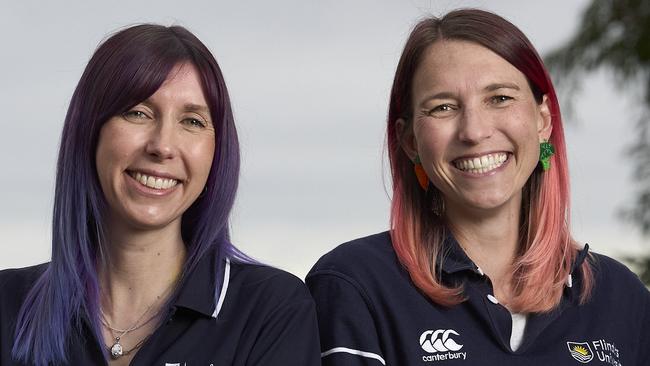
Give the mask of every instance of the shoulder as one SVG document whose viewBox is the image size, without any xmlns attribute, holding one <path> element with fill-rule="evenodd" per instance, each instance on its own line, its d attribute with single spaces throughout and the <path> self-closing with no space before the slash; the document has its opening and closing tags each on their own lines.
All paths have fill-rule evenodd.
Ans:
<svg viewBox="0 0 650 366">
<path fill-rule="evenodd" d="M 389 232 L 380 233 L 350 241 L 340 245 L 325 255 L 315 264 L 306 277 L 306 282 L 313 294 L 318 293 L 328 298 L 334 291 L 349 294 L 358 293 L 370 303 L 372 298 L 380 298 L 387 296 L 386 289 L 398 290 L 406 294 L 412 291 L 410 276 L 400 263 L 393 248 Z"/>
<path fill-rule="evenodd" d="M 384 271 L 398 264 L 396 255 L 393 249 L 389 232 L 383 232 L 350 241 L 340 245 L 328 253 L 322 256 L 309 272 L 308 277 L 320 274 L 331 273 L 340 273 L 351 276 L 355 276 L 361 274 L 368 274 L 368 272 Z"/>
<path fill-rule="evenodd" d="M 647 288 L 641 281 L 638 276 L 623 264 L 614 259 L 604 255 L 592 253 L 589 259 L 593 272 L 595 286 L 593 295 L 596 299 L 601 298 L 616 299 L 625 298 L 627 304 L 641 306 L 647 306 L 650 302 L 650 293 Z"/>
<path fill-rule="evenodd" d="M 612 284 L 616 284 L 617 287 L 624 286 L 641 287 L 645 288 L 638 276 L 622 263 L 608 256 L 596 253 L 591 253 L 589 261 L 594 272 L 595 280 L 599 280 L 604 281 L 603 285 Z"/>
<path fill-rule="evenodd" d="M 46 263 L 38 265 L 22 268 L 0 270 L 0 294 L 11 294 L 11 297 L 21 297 L 20 294 L 26 294 L 31 288 L 36 281 L 48 267 L 49 263 Z M 8 297 L 6 296 L 0 296 L 0 300 Z"/>
<path fill-rule="evenodd" d="M 14 322 L 30 289 L 47 268 L 48 264 L 43 264 L 39 265 L 17 269 L 0 270 L 0 325 L 6 320 L 10 322 Z"/>
<path fill-rule="evenodd" d="M 254 297 L 260 296 L 266 298 L 267 302 L 273 302 L 280 303 L 302 301 L 312 301 L 307 289 L 302 280 L 290 273 L 267 265 L 236 262 L 231 262 L 231 274 L 229 292 L 233 290 Z"/>
</svg>

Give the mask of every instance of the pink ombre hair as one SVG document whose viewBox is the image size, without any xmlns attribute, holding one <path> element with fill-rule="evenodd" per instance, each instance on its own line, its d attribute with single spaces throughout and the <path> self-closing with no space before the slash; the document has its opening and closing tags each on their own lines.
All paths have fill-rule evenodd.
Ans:
<svg viewBox="0 0 650 366">
<path fill-rule="evenodd" d="M 569 229 L 569 180 L 566 150 L 559 105 L 550 77 L 534 47 L 518 28 L 499 16 L 489 12 L 473 9 L 461 9 L 449 13 L 441 18 L 428 18 L 419 22 L 409 36 L 397 68 L 391 93 L 387 127 L 388 148 L 393 184 L 393 197 L 391 211 L 391 237 L 397 256 L 408 271 L 415 285 L 435 303 L 445 306 L 456 305 L 464 300 L 462 287 L 448 287 L 441 282 L 437 259 L 443 243 L 449 232 L 449 227 L 444 218 L 436 216 L 431 210 L 430 193 L 426 194 L 418 184 L 411 161 L 401 147 L 396 126 L 397 119 L 405 119 L 408 129 L 412 120 L 412 98 L 411 93 L 413 77 L 426 49 L 439 40 L 459 40 L 473 42 L 489 49 L 499 55 L 523 73 L 527 78 L 535 99 L 541 103 L 543 95 L 547 96 L 552 119 L 552 133 L 550 141 L 555 147 L 555 154 L 551 159 L 551 169 L 545 172 L 538 166 L 524 187 L 520 241 L 520 250 L 512 268 L 514 295 L 509 307 L 516 312 L 545 312 L 554 309 L 560 302 L 563 290 L 580 248 L 572 238 Z M 593 277 L 590 264 L 586 260 L 581 267 L 581 304 L 587 300 L 593 286 Z M 430 185 L 435 194 L 441 194 Z"/>
</svg>

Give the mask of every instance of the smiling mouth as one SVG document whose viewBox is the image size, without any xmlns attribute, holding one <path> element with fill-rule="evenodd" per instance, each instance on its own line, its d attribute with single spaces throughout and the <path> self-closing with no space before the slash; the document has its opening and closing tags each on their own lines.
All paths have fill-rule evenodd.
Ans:
<svg viewBox="0 0 650 366">
<path fill-rule="evenodd" d="M 138 182 L 142 185 L 151 188 L 159 190 L 163 190 L 171 188 L 177 185 L 179 181 L 175 179 L 165 178 L 147 175 L 142 173 L 138 172 L 129 171 L 128 174 Z"/>
<path fill-rule="evenodd" d="M 504 153 L 493 153 L 471 158 L 453 160 L 453 164 L 457 169 L 474 174 L 481 174 L 489 172 L 498 168 L 504 164 L 508 159 L 508 153 L 502 152 Z"/>
</svg>

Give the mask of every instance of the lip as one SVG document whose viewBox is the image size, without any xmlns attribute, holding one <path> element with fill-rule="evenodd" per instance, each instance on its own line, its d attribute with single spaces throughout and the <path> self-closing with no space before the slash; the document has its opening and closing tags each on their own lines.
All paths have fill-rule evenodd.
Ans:
<svg viewBox="0 0 650 366">
<path fill-rule="evenodd" d="M 126 177 L 127 185 L 135 190 L 139 193 L 145 196 L 158 198 L 159 197 L 163 197 L 171 194 L 183 183 L 179 179 L 179 183 L 172 187 L 165 189 L 156 189 L 148 187 L 143 185 L 137 181 L 130 175 L 128 171 L 126 171 L 123 173 Z M 176 179 L 172 177 L 160 176 L 161 177 Z M 144 173 L 144 170 L 136 170 L 139 172 Z M 151 175 L 155 175 L 152 172 Z"/>
<path fill-rule="evenodd" d="M 483 152 L 481 153 L 464 155 L 453 160 L 452 160 L 450 164 L 456 173 L 462 176 L 470 178 L 480 178 L 492 176 L 500 172 L 506 168 L 510 164 L 513 154 L 507 151 L 497 150 L 498 151 Z M 474 158 L 489 154 L 497 154 L 500 153 L 504 153 L 507 155 L 507 159 L 503 163 L 501 166 L 488 172 L 482 173 L 474 173 L 467 171 L 462 170 L 457 168 L 454 163 L 456 160 Z"/>
<path fill-rule="evenodd" d="M 493 151 L 488 151 L 471 154 L 468 154 L 456 157 L 457 158 L 452 159 L 452 163 L 457 160 L 474 158 L 479 157 L 490 154 L 497 154 L 504 153 L 508 155 L 508 160 L 511 155 L 512 155 L 512 151 L 502 150 L 491 150 Z"/>
<path fill-rule="evenodd" d="M 177 180 L 181 184 L 184 180 L 168 173 L 154 170 L 150 169 L 130 168 L 126 170 L 127 175 L 130 172 L 139 172 L 148 176 L 160 177 L 161 178 L 172 179 Z"/>
</svg>

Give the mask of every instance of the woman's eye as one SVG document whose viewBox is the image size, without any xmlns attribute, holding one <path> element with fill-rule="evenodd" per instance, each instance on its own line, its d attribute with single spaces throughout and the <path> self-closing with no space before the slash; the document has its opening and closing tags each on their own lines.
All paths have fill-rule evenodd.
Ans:
<svg viewBox="0 0 650 366">
<path fill-rule="evenodd" d="M 445 114 L 445 113 L 453 111 L 457 109 L 456 107 L 450 104 L 441 104 L 427 111 L 427 115 L 432 116 L 432 115 Z"/>
<path fill-rule="evenodd" d="M 135 120 L 141 120 L 149 117 L 142 111 L 136 110 L 131 110 L 124 113 L 123 112 L 123 117 L 128 120 L 134 121 Z"/>
<path fill-rule="evenodd" d="M 206 123 L 198 119 L 192 118 L 188 118 L 184 120 L 186 124 L 187 124 L 193 127 L 205 128 L 206 127 Z"/>
<path fill-rule="evenodd" d="M 491 97 L 491 102 L 494 104 L 500 104 L 508 101 L 514 99 L 512 97 L 504 95 L 499 95 Z"/>
</svg>

